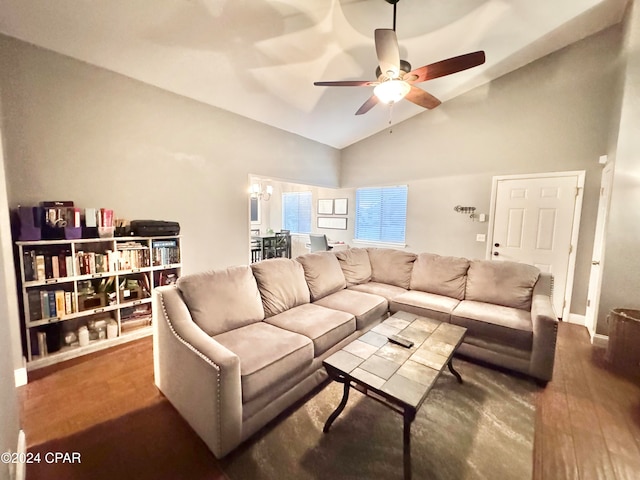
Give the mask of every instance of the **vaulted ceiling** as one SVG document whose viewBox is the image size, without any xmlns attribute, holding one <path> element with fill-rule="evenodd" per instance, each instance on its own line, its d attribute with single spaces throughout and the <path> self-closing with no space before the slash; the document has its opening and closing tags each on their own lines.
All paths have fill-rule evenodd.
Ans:
<svg viewBox="0 0 640 480">
<path fill-rule="evenodd" d="M 419 114 L 430 115 L 429 111 L 403 100 L 391 108 L 380 104 L 364 116 L 353 115 L 371 93 L 371 87 L 315 87 L 314 80 L 374 80 L 377 63 L 373 37 L 374 28 L 392 28 L 393 6 L 381 0 L 0 0 L 0 32 L 103 68 L 340 149 L 386 128 L 390 118 L 395 123 Z M 484 49 L 487 59 L 485 65 L 417 85 L 444 101 L 485 83 L 621 20 L 627 0 L 401 0 L 397 5 L 397 34 L 402 58 L 408 60 L 414 68 L 468 52 Z"/>
</svg>

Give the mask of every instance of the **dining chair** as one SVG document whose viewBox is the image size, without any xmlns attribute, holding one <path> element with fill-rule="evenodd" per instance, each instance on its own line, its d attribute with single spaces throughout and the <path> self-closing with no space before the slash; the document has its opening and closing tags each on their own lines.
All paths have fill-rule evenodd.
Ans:
<svg viewBox="0 0 640 480">
<path fill-rule="evenodd" d="M 251 238 L 251 262 L 254 263 L 262 259 L 262 250 L 261 241 Z M 260 229 L 250 229 L 251 236 L 260 236 Z"/>
<path fill-rule="evenodd" d="M 328 244 L 327 238 L 325 234 L 309 234 L 310 242 L 310 252 L 327 251 L 333 249 Z"/>
<path fill-rule="evenodd" d="M 275 234 L 275 256 L 282 257 L 291 258 L 291 236 L 289 231 L 284 232 L 282 231 Z"/>
</svg>

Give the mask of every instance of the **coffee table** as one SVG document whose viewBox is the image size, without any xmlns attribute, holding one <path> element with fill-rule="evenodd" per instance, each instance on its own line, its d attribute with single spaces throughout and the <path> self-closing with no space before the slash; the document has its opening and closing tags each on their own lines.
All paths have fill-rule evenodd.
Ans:
<svg viewBox="0 0 640 480">
<path fill-rule="evenodd" d="M 344 384 L 344 390 L 341 402 L 325 423 L 323 432 L 327 433 L 332 424 L 345 408 L 352 387 L 403 415 L 404 422 L 403 439 L 404 480 L 411 479 L 410 429 L 417 412 L 445 367 L 462 383 L 462 378 L 452 365 L 453 354 L 462 341 L 466 332 L 465 328 L 404 312 L 398 312 L 374 328 L 324 360 L 323 364 L 332 380 Z M 388 336 L 398 334 L 415 342 L 411 348 L 406 348 L 388 341 Z"/>
</svg>

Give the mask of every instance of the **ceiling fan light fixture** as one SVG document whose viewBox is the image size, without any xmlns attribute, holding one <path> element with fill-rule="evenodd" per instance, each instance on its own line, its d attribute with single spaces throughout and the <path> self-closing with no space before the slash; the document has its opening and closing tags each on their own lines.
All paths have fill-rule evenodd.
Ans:
<svg viewBox="0 0 640 480">
<path fill-rule="evenodd" d="M 395 103 L 403 99 L 408 94 L 412 87 L 406 82 L 402 80 L 390 80 L 381 83 L 374 88 L 374 93 L 380 101 L 386 104 L 390 104 Z"/>
</svg>

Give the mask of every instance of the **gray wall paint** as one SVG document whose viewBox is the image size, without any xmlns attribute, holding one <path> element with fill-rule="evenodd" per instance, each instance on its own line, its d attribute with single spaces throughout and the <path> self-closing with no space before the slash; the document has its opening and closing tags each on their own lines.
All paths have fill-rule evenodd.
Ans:
<svg viewBox="0 0 640 480">
<path fill-rule="evenodd" d="M 640 124 L 640 3 L 634 1 L 625 18 L 625 43 L 622 56 L 626 61 L 626 68 L 624 72 L 620 120 L 615 157 L 615 167 L 608 226 L 606 236 L 606 253 L 604 263 L 602 289 L 599 309 L 597 333 L 608 334 L 606 316 L 612 308 L 625 308 L 640 309 L 640 211 L 638 207 L 640 203 L 640 137 L 638 133 Z"/>
<path fill-rule="evenodd" d="M 489 212 L 492 176 L 538 172 L 586 170 L 586 181 L 571 313 L 585 314 L 589 270 L 601 172 L 598 157 L 607 153 L 614 92 L 611 87 L 616 78 L 615 57 L 610 52 L 619 52 L 622 35 L 620 26 L 616 26 L 548 56 L 442 105 L 393 127 L 393 133 L 382 132 L 343 150 L 342 186 L 407 183 L 409 187 L 409 205 L 407 228 L 408 249 L 484 259 L 486 245 L 475 241 L 476 233 L 486 233 L 489 224 L 474 222 L 453 211 L 455 205 L 476 206 L 479 212 Z"/>
<path fill-rule="evenodd" d="M 21 352 L 18 327 L 17 304 L 17 296 L 13 271 L 12 248 L 12 241 L 9 234 L 8 207 L 5 185 L 5 167 L 4 162 L 2 128 L 0 123 L 0 294 L 0 452 L 16 451 L 19 427 L 19 417 L 15 384 L 14 379 L 14 369 L 21 367 Z M 3 462 L 0 465 L 0 479 L 9 480 L 9 465 Z"/>
<path fill-rule="evenodd" d="M 0 74 L 5 110 L 8 193 L 10 207 L 36 204 L 42 200 L 72 200 L 80 207 L 112 207 L 117 217 L 132 219 L 149 218 L 175 220 L 181 222 L 184 250 L 184 270 L 188 272 L 246 262 L 249 243 L 247 197 L 249 172 L 335 188 L 339 183 L 339 150 L 164 91 L 99 68 L 5 37 L 0 37 L 0 51 L 3 68 Z"/>
</svg>

